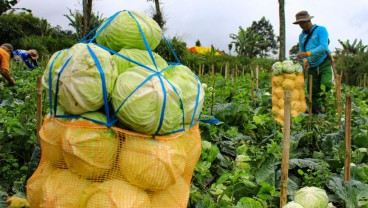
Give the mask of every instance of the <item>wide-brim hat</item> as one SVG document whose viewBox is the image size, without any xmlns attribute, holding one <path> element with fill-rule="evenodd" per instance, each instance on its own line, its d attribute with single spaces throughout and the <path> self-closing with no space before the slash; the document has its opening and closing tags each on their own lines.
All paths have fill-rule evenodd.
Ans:
<svg viewBox="0 0 368 208">
<path fill-rule="evenodd" d="M 4 43 L 0 46 L 4 46 L 7 47 L 10 51 L 10 55 L 12 59 L 13 57 L 13 50 L 14 50 L 12 45 L 8 43 Z"/>
<path fill-rule="evenodd" d="M 31 50 L 28 50 L 29 55 L 31 52 L 32 56 L 30 56 L 33 60 L 37 60 L 39 57 L 38 51 L 34 49 L 29 49 Z"/>
<path fill-rule="evenodd" d="M 311 20 L 314 16 L 310 16 L 308 12 L 304 10 L 305 11 L 301 11 L 299 12 L 294 16 L 296 17 L 296 21 L 292 23 L 295 24 L 300 24 L 298 23 L 303 22 Z"/>
</svg>

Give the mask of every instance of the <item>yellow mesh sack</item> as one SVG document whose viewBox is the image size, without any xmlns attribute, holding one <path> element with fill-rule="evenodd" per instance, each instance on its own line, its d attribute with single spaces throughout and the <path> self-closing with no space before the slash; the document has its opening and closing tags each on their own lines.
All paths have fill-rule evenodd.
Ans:
<svg viewBox="0 0 368 208">
<path fill-rule="evenodd" d="M 166 136 L 154 136 L 138 133 L 115 127 L 110 128 L 87 120 L 66 121 L 53 117 L 46 117 L 40 131 L 41 149 L 41 162 L 34 173 L 27 182 L 27 197 L 32 207 L 84 208 L 103 207 L 134 208 L 157 207 L 167 208 L 178 207 L 187 207 L 190 190 L 190 185 L 195 166 L 199 159 L 201 152 L 201 139 L 199 125 L 197 124 L 193 127 L 182 132 Z"/>
<path fill-rule="evenodd" d="M 284 124 L 284 93 L 285 90 L 291 90 L 291 113 L 292 117 L 297 117 L 301 113 L 305 113 L 307 108 L 305 95 L 304 88 L 304 77 L 303 73 L 286 73 L 278 75 L 273 75 L 271 80 L 272 84 L 272 112 L 274 119 L 282 125 Z M 276 85 L 276 81 L 282 80 L 281 87 Z"/>
</svg>

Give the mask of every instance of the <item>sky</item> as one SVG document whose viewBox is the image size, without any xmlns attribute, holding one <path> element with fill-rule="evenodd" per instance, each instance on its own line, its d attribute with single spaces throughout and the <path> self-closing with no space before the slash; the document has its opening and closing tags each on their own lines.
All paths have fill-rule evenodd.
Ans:
<svg viewBox="0 0 368 208">
<path fill-rule="evenodd" d="M 188 47 L 194 46 L 198 39 L 203 47 L 211 47 L 212 44 L 216 49 L 228 51 L 228 46 L 231 41 L 230 34 L 237 34 L 240 26 L 245 29 L 251 25 L 253 21 L 258 21 L 264 16 L 272 25 L 276 36 L 279 36 L 279 31 L 278 0 L 161 0 L 161 7 L 166 19 L 166 31 L 164 31 L 165 36 L 169 38 L 176 37 L 182 41 L 186 42 Z M 306 10 L 313 16 L 312 23 L 322 26 L 325 26 L 329 33 L 330 43 L 329 47 L 331 51 L 342 47 L 338 40 L 344 41 L 349 40 L 351 44 L 354 39 L 361 40 L 364 45 L 368 45 L 368 0 L 353 0 L 349 1 L 343 0 L 285 0 L 286 49 L 287 54 L 291 47 L 297 44 L 299 35 L 301 31 L 300 26 L 292 24 L 295 20 L 295 15 L 298 11 Z M 63 30 L 72 30 L 67 19 L 63 14 L 70 14 L 68 9 L 75 10 L 82 10 L 81 0 L 19 0 L 19 3 L 14 7 L 31 9 L 34 16 L 41 18 L 45 18 L 52 26 L 60 25 Z M 119 11 L 126 10 L 132 10 L 144 13 L 151 16 L 155 4 L 146 0 L 94 0 L 93 5 L 93 11 L 107 18 Z"/>
</svg>

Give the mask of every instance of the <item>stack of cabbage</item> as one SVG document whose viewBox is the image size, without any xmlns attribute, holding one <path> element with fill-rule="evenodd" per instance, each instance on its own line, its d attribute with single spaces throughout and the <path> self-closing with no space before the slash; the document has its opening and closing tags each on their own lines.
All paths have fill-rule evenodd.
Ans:
<svg viewBox="0 0 368 208">
<path fill-rule="evenodd" d="M 130 208 L 159 207 L 186 207 L 189 196 L 189 188 L 192 175 L 201 152 L 201 140 L 198 125 L 198 121 L 203 105 L 204 91 L 199 80 L 189 68 L 180 64 L 169 65 L 160 55 L 151 51 L 161 42 L 162 31 L 156 22 L 144 14 L 132 11 L 123 11 L 117 13 L 105 21 L 96 31 L 95 39 L 97 43 L 78 43 L 70 48 L 54 53 L 49 62 L 43 76 L 43 83 L 49 93 L 50 115 L 46 117 L 40 132 L 40 139 L 42 154 L 40 164 L 35 172 L 27 182 L 27 195 L 32 207 L 126 207 Z"/>
<path fill-rule="evenodd" d="M 272 66 L 273 75 L 272 78 L 272 112 L 276 121 L 283 125 L 284 123 L 284 90 L 290 90 L 291 94 L 291 114 L 294 118 L 300 114 L 298 113 L 304 113 L 307 107 L 305 98 L 304 85 L 304 77 L 302 67 L 299 63 L 294 64 L 291 60 L 286 60 L 282 62 L 275 62 Z"/>
</svg>

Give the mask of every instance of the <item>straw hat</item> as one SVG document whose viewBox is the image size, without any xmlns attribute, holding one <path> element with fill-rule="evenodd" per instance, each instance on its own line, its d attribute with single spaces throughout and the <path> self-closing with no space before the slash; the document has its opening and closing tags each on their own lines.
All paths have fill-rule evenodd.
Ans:
<svg viewBox="0 0 368 208">
<path fill-rule="evenodd" d="M 300 24 L 298 23 L 303 22 L 311 20 L 314 16 L 310 16 L 308 12 L 306 11 L 301 11 L 299 12 L 295 15 L 296 19 L 296 21 L 292 23 L 295 24 Z"/>
<path fill-rule="evenodd" d="M 30 56 L 33 60 L 37 60 L 39 58 L 39 54 L 37 50 L 33 49 L 29 49 L 31 50 L 28 50 L 28 52 L 30 55 Z"/>
</svg>

